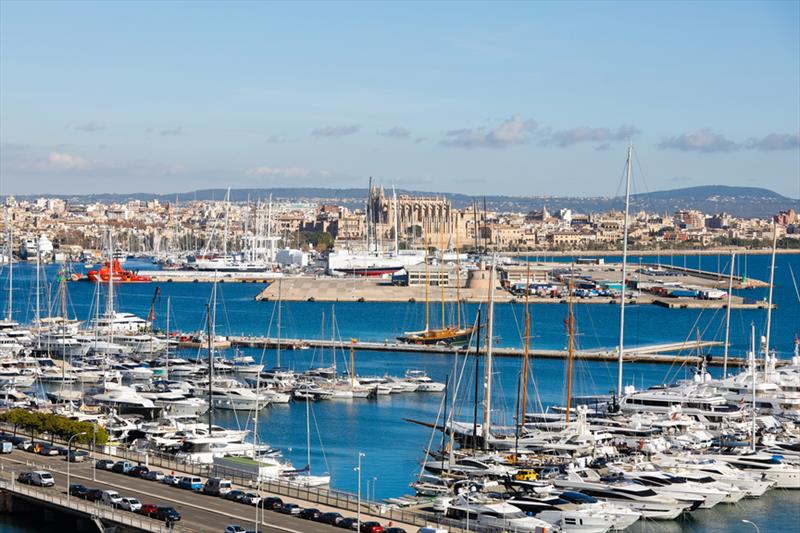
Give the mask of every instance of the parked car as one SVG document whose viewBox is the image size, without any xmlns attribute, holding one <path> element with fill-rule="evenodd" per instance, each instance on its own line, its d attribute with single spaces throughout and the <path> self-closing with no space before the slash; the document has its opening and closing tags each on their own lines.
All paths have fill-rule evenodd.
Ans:
<svg viewBox="0 0 800 533">
<path fill-rule="evenodd" d="M 247 530 L 243 527 L 238 525 L 229 525 L 225 528 L 224 533 L 246 533 Z"/>
<path fill-rule="evenodd" d="M 385 531 L 383 527 L 379 522 L 375 521 L 367 521 L 361 523 L 360 533 L 384 533 Z"/>
<path fill-rule="evenodd" d="M 132 468 L 127 472 L 127 475 L 140 478 L 149 472 L 148 467 L 139 465 Z"/>
<path fill-rule="evenodd" d="M 225 499 L 238 502 L 241 502 L 246 495 L 244 491 L 236 489 L 237 490 L 232 490 L 225 494 L 224 497 Z"/>
<path fill-rule="evenodd" d="M 247 493 L 241 500 L 241 502 L 251 505 L 258 506 L 262 498 L 259 494 L 255 493 Z"/>
<path fill-rule="evenodd" d="M 201 490 L 203 487 L 203 483 L 201 477 L 191 476 L 182 476 L 177 485 L 180 488 L 190 490 Z"/>
<path fill-rule="evenodd" d="M 261 508 L 272 510 L 276 510 L 283 506 L 283 502 L 281 498 L 274 496 L 270 496 L 262 499 L 259 504 Z"/>
<path fill-rule="evenodd" d="M 290 515 L 299 515 L 301 508 L 297 504 L 291 503 L 287 503 L 277 509 L 276 510 L 280 513 Z"/>
<path fill-rule="evenodd" d="M 169 520 L 173 522 L 181 520 L 181 516 L 179 512 L 172 507 L 163 506 L 165 507 L 158 507 L 158 509 L 154 516 L 157 519 L 165 521 Z"/>
<path fill-rule="evenodd" d="M 30 483 L 34 485 L 45 487 L 50 487 L 55 485 L 55 481 L 51 473 L 47 471 L 35 471 L 31 472 Z"/>
<path fill-rule="evenodd" d="M 118 505 L 122 509 L 133 512 L 135 512 L 141 509 L 142 505 L 136 498 L 123 497 Z"/>
<path fill-rule="evenodd" d="M 121 495 L 117 491 L 113 490 L 104 490 L 100 501 L 105 504 L 110 505 L 116 507 L 121 503 L 122 499 Z"/>
<path fill-rule="evenodd" d="M 86 494 L 85 499 L 92 502 L 96 502 L 101 500 L 103 494 L 103 490 L 99 489 L 89 489 Z"/>
<path fill-rule="evenodd" d="M 303 519 L 312 520 L 316 521 L 318 517 L 322 514 L 318 509 L 314 508 L 308 508 L 300 511 L 298 516 Z"/>
<path fill-rule="evenodd" d="M 232 483 L 230 480 L 222 478 L 213 477 L 208 479 L 203 487 L 203 493 L 216 496 L 223 496 L 232 490 Z"/>
<path fill-rule="evenodd" d="M 22 473 L 18 474 L 17 481 L 21 483 L 27 484 L 31 484 L 31 472 L 20 472 Z"/>
<path fill-rule="evenodd" d="M 33 443 L 30 441 L 26 440 L 22 440 L 17 444 L 17 448 L 24 451 L 31 451 L 33 448 Z"/>
<path fill-rule="evenodd" d="M 161 482 L 168 485 L 173 486 L 178 486 L 181 478 L 177 476 L 171 475 L 166 475 L 168 476 L 164 476 Z"/>
<path fill-rule="evenodd" d="M 70 484 L 69 489 L 69 495 L 74 496 L 81 498 L 85 498 L 87 493 L 88 493 L 88 489 L 84 486 L 80 484 Z"/>
<path fill-rule="evenodd" d="M 384 533 L 406 533 L 405 529 L 398 527 L 391 527 L 384 529 Z"/>
<path fill-rule="evenodd" d="M 353 517 L 348 517 L 341 520 L 336 526 L 345 529 L 356 530 L 358 526 L 358 519 Z"/>
<path fill-rule="evenodd" d="M 326 512 L 328 513 L 323 513 L 316 518 L 316 521 L 319 522 L 332 525 L 338 525 L 344 518 L 340 513 L 334 512 Z"/>
<path fill-rule="evenodd" d="M 114 465 L 114 461 L 113 460 L 105 459 L 101 459 L 103 460 L 99 460 L 95 463 L 95 467 L 96 469 L 107 470 L 111 470 Z"/>
<path fill-rule="evenodd" d="M 147 504 L 142 504 L 137 513 L 150 517 L 155 516 L 158 510 L 158 506 L 154 504 L 146 503 Z"/>
<path fill-rule="evenodd" d="M 45 444 L 40 446 L 37 451 L 38 455 L 51 456 L 58 456 L 59 452 L 58 448 Z"/>
<path fill-rule="evenodd" d="M 156 470 L 151 470 L 144 474 L 141 478 L 153 481 L 163 481 L 165 477 L 164 473 L 160 471 Z"/>
<path fill-rule="evenodd" d="M 135 465 L 129 461 L 121 460 L 118 461 L 112 466 L 111 471 L 115 473 L 127 474 Z"/>
<path fill-rule="evenodd" d="M 84 462 L 88 454 L 86 451 L 80 450 L 76 451 L 72 450 L 67 455 L 67 460 L 70 462 Z"/>
</svg>

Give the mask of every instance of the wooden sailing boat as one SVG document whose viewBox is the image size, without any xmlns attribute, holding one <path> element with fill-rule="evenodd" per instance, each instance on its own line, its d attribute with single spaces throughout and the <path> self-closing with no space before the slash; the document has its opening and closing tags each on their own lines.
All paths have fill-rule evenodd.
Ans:
<svg viewBox="0 0 800 533">
<path fill-rule="evenodd" d="M 429 264 L 426 256 L 425 265 L 426 272 L 425 289 L 425 330 L 406 332 L 397 339 L 407 344 L 428 345 L 443 345 L 461 347 L 468 343 L 474 331 L 474 326 L 462 327 L 461 321 L 460 268 L 460 257 L 458 251 L 458 244 L 456 244 L 456 324 L 448 324 L 446 319 L 445 304 L 444 259 L 444 247 L 440 247 L 441 251 L 437 284 L 441 289 L 441 316 L 440 327 L 436 328 L 431 327 L 430 320 L 429 291 L 430 285 Z"/>
</svg>

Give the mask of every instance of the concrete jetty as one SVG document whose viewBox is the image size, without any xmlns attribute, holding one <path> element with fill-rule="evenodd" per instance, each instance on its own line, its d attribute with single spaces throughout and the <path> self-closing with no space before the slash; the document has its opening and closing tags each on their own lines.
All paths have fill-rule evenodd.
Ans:
<svg viewBox="0 0 800 533">
<path fill-rule="evenodd" d="M 418 353 L 436 355 L 452 355 L 457 349 L 448 346 L 436 345 L 422 345 L 406 344 L 393 341 L 377 342 L 353 340 L 346 342 L 317 339 L 279 339 L 272 337 L 258 337 L 233 336 L 227 338 L 234 346 L 276 349 L 279 345 L 283 350 L 316 348 L 321 349 L 329 349 L 333 347 L 363 351 L 395 352 L 402 353 Z M 722 341 L 695 341 L 656 344 L 644 346 L 630 347 L 624 350 L 624 360 L 630 362 L 669 364 L 697 364 L 701 362 L 701 357 L 684 353 L 722 346 Z M 615 362 L 619 359 L 616 350 L 600 349 L 574 351 L 574 358 L 581 360 Z M 553 349 L 531 348 L 528 355 L 533 358 L 566 359 L 568 355 L 566 349 L 558 350 Z M 504 347 L 494 347 L 493 354 L 500 357 L 520 357 L 524 355 L 524 350 L 520 348 Z M 732 366 L 745 365 L 747 359 L 739 357 L 729 357 L 728 364 Z M 712 357 L 708 364 L 715 365 L 722 365 L 722 357 Z"/>
</svg>

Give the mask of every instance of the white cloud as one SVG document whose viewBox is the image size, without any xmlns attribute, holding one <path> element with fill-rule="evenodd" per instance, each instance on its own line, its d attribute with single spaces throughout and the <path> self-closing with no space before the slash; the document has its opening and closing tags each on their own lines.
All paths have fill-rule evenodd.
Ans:
<svg viewBox="0 0 800 533">
<path fill-rule="evenodd" d="M 91 133 L 103 130 L 105 127 L 101 124 L 93 122 L 88 122 L 88 123 L 77 125 L 73 128 L 76 130 L 83 131 L 89 133 Z"/>
<path fill-rule="evenodd" d="M 658 144 L 659 148 L 666 149 L 673 149 L 683 151 L 692 151 L 705 153 L 722 152 L 728 152 L 740 149 L 740 145 L 724 137 L 724 135 L 715 133 L 709 129 L 702 129 L 691 132 L 684 133 L 678 136 L 664 139 Z"/>
<path fill-rule="evenodd" d="M 361 127 L 357 125 L 346 125 L 342 126 L 327 126 L 322 128 L 316 129 L 312 131 L 312 136 L 325 137 L 338 137 L 350 135 L 357 133 Z"/>
<path fill-rule="evenodd" d="M 580 127 L 552 132 L 550 137 L 546 142 L 552 142 L 564 147 L 585 142 L 590 142 L 609 143 L 615 141 L 624 141 L 636 135 L 640 132 L 636 127 L 624 125 L 616 129 L 604 127 Z"/>
<path fill-rule="evenodd" d="M 79 169 L 87 168 L 90 164 L 88 160 L 82 158 L 71 154 L 60 152 L 52 152 L 47 156 L 46 166 L 50 168 L 66 170 Z"/>
<path fill-rule="evenodd" d="M 747 148 L 765 151 L 780 151 L 795 150 L 800 148 L 800 132 L 785 134 L 773 133 L 761 138 L 754 138 L 749 140 L 747 144 Z"/>
<path fill-rule="evenodd" d="M 411 133 L 408 129 L 398 126 L 394 126 L 388 130 L 379 132 L 379 136 L 380 135 L 388 137 L 401 138 L 405 139 L 410 137 Z"/>
<path fill-rule="evenodd" d="M 446 138 L 440 142 L 446 146 L 465 148 L 469 149 L 478 147 L 501 148 L 516 144 L 524 144 L 530 141 L 530 133 L 538 127 L 536 121 L 529 119 L 523 119 L 520 115 L 515 115 L 491 129 L 482 128 L 470 128 L 451 130 L 446 133 Z"/>
<path fill-rule="evenodd" d="M 286 167 L 288 168 L 260 166 L 246 171 L 245 174 L 248 176 L 277 177 L 296 178 L 303 178 L 311 176 L 314 173 L 308 169 L 300 167 Z"/>
</svg>

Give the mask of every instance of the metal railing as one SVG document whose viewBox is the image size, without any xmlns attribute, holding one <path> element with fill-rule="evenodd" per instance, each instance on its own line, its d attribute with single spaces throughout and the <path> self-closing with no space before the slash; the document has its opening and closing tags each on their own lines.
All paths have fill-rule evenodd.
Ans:
<svg viewBox="0 0 800 533">
<path fill-rule="evenodd" d="M 120 448 L 113 448 L 111 453 L 95 450 L 95 452 L 107 456 L 165 470 L 170 474 L 209 477 L 215 476 L 229 478 L 233 483 L 244 489 L 276 496 L 290 498 L 334 508 L 341 511 L 358 512 L 358 494 L 328 488 L 309 487 L 299 483 L 275 479 L 263 479 L 259 481 L 256 473 L 224 466 L 214 469 L 215 465 L 178 462 L 172 455 L 154 451 L 142 452 Z M 361 501 L 361 513 L 394 522 L 420 527 L 431 525 L 447 525 L 452 533 L 459 533 L 466 530 L 456 526 L 454 521 L 445 518 L 440 514 L 402 508 L 368 500 L 362 496 Z M 72 448 L 93 452 L 91 445 L 73 444 Z M 63 445 L 67 443 L 57 437 L 53 441 Z"/>
<path fill-rule="evenodd" d="M 16 482 L 12 476 L 11 482 L 0 478 L 0 490 L 27 497 L 27 498 L 46 502 L 62 508 L 67 512 L 76 512 L 85 514 L 87 519 L 92 520 L 97 518 L 128 526 L 153 533 L 166 533 L 170 531 L 166 526 L 140 515 L 112 507 L 84 501 L 77 498 L 68 498 L 59 493 L 55 493 L 42 489 L 26 486 Z M 172 531 L 181 531 L 174 527 Z"/>
</svg>

